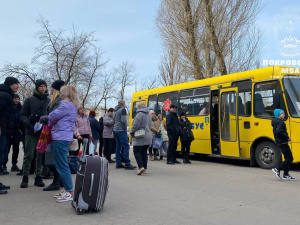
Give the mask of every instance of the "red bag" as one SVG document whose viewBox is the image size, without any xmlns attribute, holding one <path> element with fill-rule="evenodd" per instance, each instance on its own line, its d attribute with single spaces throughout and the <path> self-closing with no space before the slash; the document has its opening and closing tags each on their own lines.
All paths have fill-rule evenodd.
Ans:
<svg viewBox="0 0 300 225">
<path fill-rule="evenodd" d="M 48 121 L 48 125 L 43 125 L 42 131 L 37 145 L 36 150 L 41 153 L 45 153 L 47 149 L 47 146 L 52 143 L 51 131 L 52 127 L 51 127 L 49 122 Z"/>
</svg>

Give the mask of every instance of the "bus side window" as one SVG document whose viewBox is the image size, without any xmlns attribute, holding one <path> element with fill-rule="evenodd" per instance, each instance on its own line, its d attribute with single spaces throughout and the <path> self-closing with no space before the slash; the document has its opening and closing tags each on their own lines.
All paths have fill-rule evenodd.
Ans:
<svg viewBox="0 0 300 225">
<path fill-rule="evenodd" d="M 178 107 L 178 102 L 179 94 L 176 90 L 176 92 L 163 93 L 158 95 L 158 106 L 155 111 L 156 115 L 161 114 L 165 117 L 167 113 L 165 112 L 169 112 L 169 109 L 170 105 L 174 104 L 175 105 Z"/>
<path fill-rule="evenodd" d="M 180 108 L 179 113 L 184 112 L 189 116 L 208 115 L 210 110 L 210 87 L 205 87 L 201 88 L 185 90 L 181 90 L 180 95 Z"/>
<path fill-rule="evenodd" d="M 132 108 L 132 118 L 134 118 L 136 114 L 137 106 L 138 103 L 140 102 L 144 102 L 145 104 L 145 101 L 136 101 L 138 102 L 134 102 Z"/>
<path fill-rule="evenodd" d="M 150 95 L 148 98 L 148 108 L 154 110 L 154 112 L 157 108 L 157 95 Z"/>
<path fill-rule="evenodd" d="M 239 116 L 250 116 L 251 114 L 251 103 L 252 85 L 252 81 L 250 80 L 243 80 L 245 81 L 241 81 L 233 82 L 231 86 L 238 87 L 238 112 Z"/>
<path fill-rule="evenodd" d="M 278 81 L 271 81 L 273 82 L 256 83 L 254 89 L 255 92 L 254 97 L 254 115 L 258 117 L 274 117 L 274 111 L 276 108 L 280 108 L 286 111 L 285 107 L 280 98 L 281 87 Z"/>
</svg>

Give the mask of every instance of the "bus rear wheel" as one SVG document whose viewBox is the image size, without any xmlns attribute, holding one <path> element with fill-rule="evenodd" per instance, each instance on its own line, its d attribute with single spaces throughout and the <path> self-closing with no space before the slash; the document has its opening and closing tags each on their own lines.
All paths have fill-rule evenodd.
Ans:
<svg viewBox="0 0 300 225">
<path fill-rule="evenodd" d="M 278 148 L 274 143 L 267 141 L 266 141 L 257 145 L 257 146 L 255 150 L 255 157 L 256 161 L 260 167 L 264 169 L 268 169 L 275 168 L 278 164 L 280 160 L 281 156 L 280 150 Z"/>
</svg>

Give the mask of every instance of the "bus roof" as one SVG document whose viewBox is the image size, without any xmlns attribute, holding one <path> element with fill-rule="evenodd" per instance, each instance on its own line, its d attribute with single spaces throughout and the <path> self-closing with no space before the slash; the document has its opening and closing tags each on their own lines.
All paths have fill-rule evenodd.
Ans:
<svg viewBox="0 0 300 225">
<path fill-rule="evenodd" d="M 289 74 L 290 75 L 300 75 L 299 68 L 290 67 L 276 66 L 271 66 L 273 67 L 268 67 L 252 70 L 241 72 L 220 76 L 198 80 L 188 82 L 184 83 L 167 86 L 137 92 L 133 93 L 133 97 L 146 96 L 153 94 L 173 91 L 192 88 L 204 86 L 214 85 L 223 83 L 234 82 L 234 81 L 250 79 L 254 81 L 260 81 L 273 79 L 277 79 L 281 76 Z"/>
</svg>

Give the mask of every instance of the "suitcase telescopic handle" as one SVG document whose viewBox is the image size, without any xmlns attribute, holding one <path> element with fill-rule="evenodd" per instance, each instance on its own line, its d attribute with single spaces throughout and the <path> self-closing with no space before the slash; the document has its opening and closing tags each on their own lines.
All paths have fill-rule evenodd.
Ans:
<svg viewBox="0 0 300 225">
<path fill-rule="evenodd" d="M 91 176 L 91 180 L 89 192 L 89 196 L 93 195 L 92 194 L 93 185 L 94 181 L 94 173 L 92 173 Z"/>
</svg>

